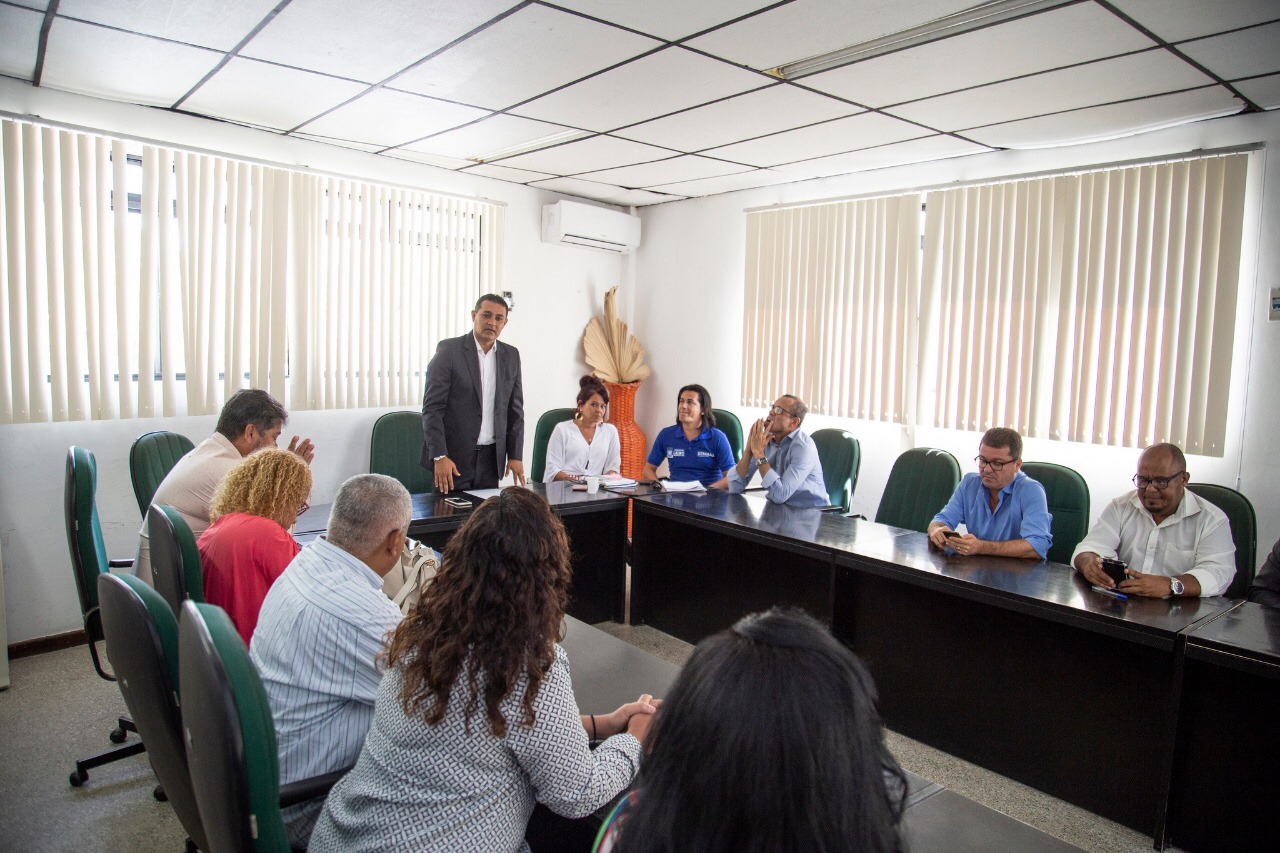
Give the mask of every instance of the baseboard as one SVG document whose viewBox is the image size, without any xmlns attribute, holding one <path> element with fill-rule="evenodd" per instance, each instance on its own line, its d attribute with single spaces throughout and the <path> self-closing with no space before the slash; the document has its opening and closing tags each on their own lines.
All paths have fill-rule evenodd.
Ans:
<svg viewBox="0 0 1280 853">
<path fill-rule="evenodd" d="M 15 643 L 8 646 L 8 655 L 11 660 L 86 644 L 86 632 L 82 629 L 72 631 Z"/>
</svg>

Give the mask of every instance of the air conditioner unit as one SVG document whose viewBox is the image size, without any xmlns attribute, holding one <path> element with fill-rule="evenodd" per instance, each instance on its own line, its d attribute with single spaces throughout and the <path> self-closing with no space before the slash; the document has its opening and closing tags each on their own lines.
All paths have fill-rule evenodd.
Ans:
<svg viewBox="0 0 1280 853">
<path fill-rule="evenodd" d="M 617 253 L 626 252 L 639 246 L 641 233 L 641 220 L 636 216 L 587 204 L 565 200 L 543 206 L 542 216 L 542 238 L 544 242 L 575 245 Z"/>
</svg>

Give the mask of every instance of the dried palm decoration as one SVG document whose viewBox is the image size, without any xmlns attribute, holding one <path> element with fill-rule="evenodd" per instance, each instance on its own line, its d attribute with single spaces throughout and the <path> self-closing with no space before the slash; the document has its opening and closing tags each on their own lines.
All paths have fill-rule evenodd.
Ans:
<svg viewBox="0 0 1280 853">
<path fill-rule="evenodd" d="M 625 384 L 642 380 L 650 376 L 651 370 L 645 363 L 645 350 L 638 340 L 630 334 L 626 323 L 616 317 L 615 296 L 618 286 L 608 290 L 605 298 L 603 323 L 600 317 L 591 318 L 585 330 L 583 340 L 586 363 L 591 366 L 593 375 L 606 382 Z"/>
</svg>

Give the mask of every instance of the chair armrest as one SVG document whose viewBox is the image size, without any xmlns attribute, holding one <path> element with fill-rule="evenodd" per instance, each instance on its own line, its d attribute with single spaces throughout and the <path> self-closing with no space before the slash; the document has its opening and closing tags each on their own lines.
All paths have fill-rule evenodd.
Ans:
<svg viewBox="0 0 1280 853">
<path fill-rule="evenodd" d="M 108 565 L 109 569 L 120 568 L 125 568 L 132 567 L 134 563 L 133 558 L 108 558 Z"/>
<path fill-rule="evenodd" d="M 305 802 L 326 795 L 332 787 L 338 781 L 352 768 L 347 767 L 329 773 L 286 784 L 279 785 L 279 801 L 282 808 Z"/>
<path fill-rule="evenodd" d="M 816 508 L 819 512 L 828 513 L 843 513 L 844 509 L 842 505 L 829 505 Z"/>
</svg>

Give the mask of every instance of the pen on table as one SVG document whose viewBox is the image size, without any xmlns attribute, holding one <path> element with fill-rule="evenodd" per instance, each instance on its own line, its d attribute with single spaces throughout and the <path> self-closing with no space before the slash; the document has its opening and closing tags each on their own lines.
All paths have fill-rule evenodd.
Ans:
<svg viewBox="0 0 1280 853">
<path fill-rule="evenodd" d="M 1097 592 L 1119 599 L 1127 600 L 1129 596 L 1103 587 L 1099 585 L 1093 584 L 1092 589 Z"/>
</svg>

